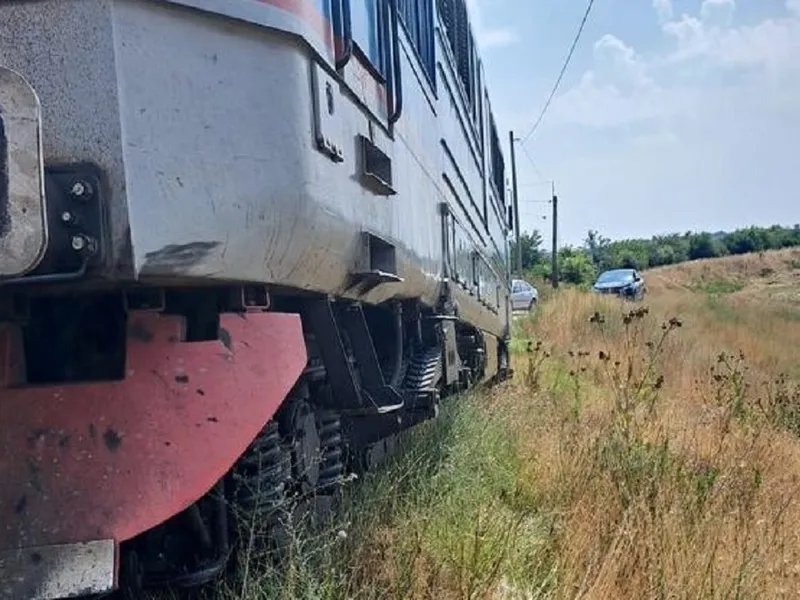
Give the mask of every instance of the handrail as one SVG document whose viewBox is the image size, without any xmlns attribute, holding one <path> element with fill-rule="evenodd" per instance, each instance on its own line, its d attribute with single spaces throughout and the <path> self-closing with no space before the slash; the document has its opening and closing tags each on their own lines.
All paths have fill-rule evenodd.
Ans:
<svg viewBox="0 0 800 600">
<path fill-rule="evenodd" d="M 394 103 L 392 112 L 389 117 L 389 124 L 392 125 L 398 121 L 402 113 L 403 107 L 403 97 L 402 76 L 400 55 L 399 32 L 399 21 L 397 4 L 397 0 L 389 0 L 392 35 L 392 61 L 394 97 Z"/>
<path fill-rule="evenodd" d="M 338 70 L 342 70 L 349 62 L 353 54 L 352 22 L 350 6 L 350 0 L 340 0 L 340 12 L 342 23 L 342 30 L 343 50 L 342 55 L 336 58 L 335 67 Z"/>
</svg>

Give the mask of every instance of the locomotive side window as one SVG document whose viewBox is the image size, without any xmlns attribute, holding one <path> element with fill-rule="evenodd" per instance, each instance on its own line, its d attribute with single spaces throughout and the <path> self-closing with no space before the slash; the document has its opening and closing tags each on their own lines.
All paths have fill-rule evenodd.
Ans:
<svg viewBox="0 0 800 600">
<path fill-rule="evenodd" d="M 495 313 L 499 305 L 499 284 L 497 276 L 479 251 L 473 251 L 473 281 L 480 301 L 491 310 Z"/>
<path fill-rule="evenodd" d="M 377 74 L 383 77 L 386 73 L 386 61 L 385 57 L 387 53 L 382 34 L 383 28 L 381 10 L 382 3 L 371 0 L 350 0 L 350 5 L 353 42 L 360 55 L 368 61 Z"/>
<path fill-rule="evenodd" d="M 483 79 L 482 66 L 478 57 L 477 46 L 473 43 L 471 48 L 472 60 L 472 84 L 473 90 L 471 96 L 472 99 L 471 104 L 473 121 L 477 124 L 481 124 L 483 115 L 483 100 L 481 91 L 483 84 Z M 478 141 L 481 148 L 483 148 L 483 135 L 481 134 Z M 484 128 L 479 127 L 480 131 Z"/>
<path fill-rule="evenodd" d="M 481 282 L 481 270 L 480 259 L 477 251 L 473 251 L 472 256 L 472 283 L 480 298 L 482 293 Z"/>
<path fill-rule="evenodd" d="M 489 152 L 491 180 L 493 186 L 501 208 L 505 206 L 505 174 L 504 172 L 505 166 L 496 126 L 493 115 L 490 115 L 490 137 Z"/>
<path fill-rule="evenodd" d="M 433 0 L 398 0 L 398 8 L 400 19 L 410 39 L 425 73 L 435 91 L 435 50 L 433 16 Z"/>
<path fill-rule="evenodd" d="M 449 214 L 446 221 L 447 232 L 446 233 L 448 239 L 449 253 L 447 258 L 450 272 L 455 280 L 459 282 L 457 256 L 456 229 L 455 219 Z"/>
<path fill-rule="evenodd" d="M 477 68 L 477 56 L 475 43 L 470 29 L 466 4 L 465 0 L 437 0 L 438 11 L 444 23 L 447 40 L 454 57 L 456 70 L 466 99 L 468 108 L 475 124 L 478 120 L 478 91 L 476 74 Z"/>
<path fill-rule="evenodd" d="M 471 274 L 472 265 L 470 260 L 471 246 L 459 225 L 456 230 L 457 242 L 457 273 L 460 281 L 468 290 L 472 287 L 470 274 Z"/>
</svg>

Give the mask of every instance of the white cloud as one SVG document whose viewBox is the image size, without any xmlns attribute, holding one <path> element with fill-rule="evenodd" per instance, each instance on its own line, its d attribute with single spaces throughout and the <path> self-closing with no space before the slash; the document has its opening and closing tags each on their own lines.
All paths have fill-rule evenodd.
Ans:
<svg viewBox="0 0 800 600">
<path fill-rule="evenodd" d="M 708 22 L 721 22 L 728 26 L 732 19 L 735 8 L 735 4 L 734 0 L 703 0 L 701 7 L 700 14 L 701 19 Z"/>
<path fill-rule="evenodd" d="M 467 6 L 470 17 L 471 24 L 476 41 L 481 50 L 511 45 L 519 42 L 519 35 L 511 28 L 487 28 L 483 19 L 483 8 L 485 7 L 487 0 L 467 0 Z"/>
<path fill-rule="evenodd" d="M 660 20 L 664 21 L 672 18 L 673 14 L 673 8 L 670 0 L 653 0 L 653 5 L 657 12 Z"/>
<path fill-rule="evenodd" d="M 675 40 L 677 46 L 674 52 L 666 56 L 667 62 L 683 59 L 690 59 L 707 53 L 713 41 L 700 19 L 685 14 L 678 20 L 665 22 L 662 28 L 664 33 Z"/>
<path fill-rule="evenodd" d="M 620 39 L 610 34 L 606 34 L 597 41 L 594 46 L 594 54 L 597 64 L 597 69 L 609 82 L 621 87 L 636 86 L 645 86 L 652 82 L 648 72 L 648 67 L 637 54 L 635 50 Z"/>
<path fill-rule="evenodd" d="M 553 105 L 552 123 L 572 123 L 601 127 L 655 120 L 666 120 L 683 117 L 690 120 L 714 108 L 708 105 L 709 98 L 731 97 L 734 102 L 755 102 L 761 93 L 764 105 L 784 105 L 800 88 L 800 0 L 787 0 L 799 11 L 788 16 L 766 19 L 756 25 L 732 26 L 728 23 L 735 8 L 734 0 L 704 0 L 697 16 L 685 14 L 662 23 L 663 34 L 671 46 L 665 53 L 645 57 L 612 33 L 604 35 L 594 44 L 594 61 L 591 69 L 586 71 L 577 85 L 563 93 Z"/>
<path fill-rule="evenodd" d="M 484 50 L 495 47 L 507 46 L 519 42 L 519 37 L 513 30 L 507 29 L 491 29 L 476 32 L 479 46 Z"/>
<path fill-rule="evenodd" d="M 800 83 L 800 0 L 785 0 L 785 8 L 758 22 L 738 23 L 734 0 L 697 0 L 694 12 L 676 14 L 668 1 L 654 0 L 663 37 L 642 52 L 619 35 L 608 33 L 594 42 L 591 64 L 574 84 L 556 97 L 530 151 L 541 150 L 540 167 L 559 182 L 564 198 L 570 198 L 571 212 L 564 210 L 564 235 L 576 238 L 590 227 L 612 236 L 641 235 L 660 230 L 715 229 L 774 222 L 792 223 L 797 220 L 796 188 L 800 187 L 800 160 L 795 141 L 800 134 L 800 113 L 797 109 Z"/>
<path fill-rule="evenodd" d="M 800 51 L 800 13 L 796 16 L 767 19 L 753 26 L 730 27 L 704 23 L 696 18 L 685 15 L 680 20 L 667 23 L 663 26 L 664 32 L 676 42 L 676 47 L 663 62 L 681 65 L 685 68 L 702 66 L 719 70 L 744 69 L 759 70 L 764 76 L 772 76 L 779 72 L 794 73 L 798 70 L 796 57 Z"/>
</svg>

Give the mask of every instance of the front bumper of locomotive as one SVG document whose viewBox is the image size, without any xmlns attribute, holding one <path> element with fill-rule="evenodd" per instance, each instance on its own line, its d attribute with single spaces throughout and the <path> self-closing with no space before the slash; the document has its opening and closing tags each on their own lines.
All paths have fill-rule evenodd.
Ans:
<svg viewBox="0 0 800 600">
<path fill-rule="evenodd" d="M 44 124 L 37 91 L 20 72 L 0 66 L 0 482 L 0 600 L 48 600 L 109 592 L 119 585 L 120 545 L 182 513 L 221 480 L 277 409 L 307 364 L 300 315 L 271 312 L 230 312 L 218 315 L 224 338 L 187 342 L 185 317 L 128 306 L 123 326 L 124 364 L 119 379 L 31 385 L 26 378 L 25 318 L 11 301 L 17 289 L 29 293 L 39 284 L 96 284 L 110 264 L 114 270 L 107 279 L 112 286 L 132 277 L 119 266 L 131 248 L 113 250 L 110 224 L 128 223 L 123 217 L 112 222 L 109 212 L 126 213 L 125 205 L 108 206 L 115 185 L 107 181 L 106 171 L 87 163 L 58 164 L 59 151 L 43 151 L 42 132 L 57 138 L 59 132 Z M 75 329 L 75 323 L 53 323 L 54 328 Z M 62 302 L 61 295 L 48 295 L 47 302 Z M 58 118 L 56 129 L 68 121 Z"/>
<path fill-rule="evenodd" d="M 46 263 L 51 231 L 45 189 L 45 179 L 41 129 L 41 108 L 37 93 L 27 80 L 16 71 L 0 66 L 0 282 L 13 283 L 34 275 L 39 269 L 49 269 Z M 114 585 L 115 563 L 115 545 L 113 540 L 97 540 L 79 543 L 10 548 L 0 548 L 0 598 L 15 597 L 21 592 L 40 597 L 59 597 L 77 590 L 91 592 L 108 590 Z M 79 230 L 74 229 L 69 244 L 81 264 L 85 264 L 87 253 L 95 243 Z M 61 217 L 63 225 L 75 224 L 79 214 L 87 211 L 79 209 Z M 32 569 L 41 573 L 35 589 L 27 589 Z M 19 519 L 23 519 L 24 506 L 15 506 L 15 513 Z M 0 380 L 7 380 L 9 375 L 0 365 Z M 8 394 L 0 394 L 0 403 L 8 400 Z M 55 236 L 56 244 L 64 238 L 64 233 Z M 5 530 L 13 528 L 12 524 L 4 523 Z M 9 349 L 6 344 L 1 354 L 6 355 Z M 10 357 L 4 356 L 1 362 L 8 363 Z M 77 191 L 77 181 L 73 185 Z"/>
</svg>

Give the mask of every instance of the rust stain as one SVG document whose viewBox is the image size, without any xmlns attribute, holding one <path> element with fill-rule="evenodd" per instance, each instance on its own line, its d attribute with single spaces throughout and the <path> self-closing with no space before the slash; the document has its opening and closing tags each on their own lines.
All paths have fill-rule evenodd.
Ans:
<svg viewBox="0 0 800 600">
<path fill-rule="evenodd" d="M 110 452 L 115 453 L 120 447 L 122 443 L 122 439 L 118 433 L 110 428 L 106 430 L 103 436 L 104 442 L 106 446 Z"/>
<path fill-rule="evenodd" d="M 43 494 L 44 490 L 40 478 L 40 468 L 36 461 L 32 457 L 28 457 L 27 462 L 29 473 L 31 486 L 38 492 Z"/>
<path fill-rule="evenodd" d="M 142 342 L 149 343 L 153 341 L 154 335 L 148 330 L 144 326 L 139 320 L 133 320 L 128 327 L 128 333 L 131 338 Z"/>
<path fill-rule="evenodd" d="M 35 428 L 27 438 L 28 443 L 30 448 L 35 448 L 38 442 L 42 442 L 51 430 L 47 428 Z"/>
<path fill-rule="evenodd" d="M 219 333 L 219 337 L 224 346 L 230 351 L 233 352 L 233 341 L 230 332 L 225 329 L 221 327 Z"/>
</svg>

